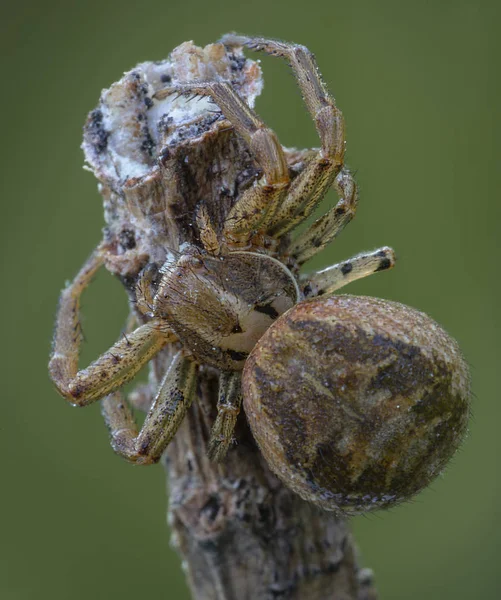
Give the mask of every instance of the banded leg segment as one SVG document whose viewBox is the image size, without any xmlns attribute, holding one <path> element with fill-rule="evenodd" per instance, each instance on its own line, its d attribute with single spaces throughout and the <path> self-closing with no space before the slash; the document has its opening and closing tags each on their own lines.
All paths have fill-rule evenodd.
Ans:
<svg viewBox="0 0 501 600">
<path fill-rule="evenodd" d="M 161 99 L 175 93 L 199 95 L 211 97 L 239 134 L 244 138 L 257 162 L 263 171 L 263 176 L 254 186 L 245 191 L 229 213 L 224 226 L 224 234 L 230 241 L 245 243 L 253 230 L 257 229 L 270 211 L 272 215 L 276 210 L 289 185 L 290 179 L 287 165 L 283 150 L 275 133 L 264 124 L 255 113 L 238 95 L 228 82 L 201 82 L 181 84 L 161 90 L 155 94 L 156 98 Z"/>
<path fill-rule="evenodd" d="M 193 400 L 195 393 L 196 374 L 197 368 L 195 363 L 183 357 L 181 351 L 174 358 L 162 381 L 142 427 L 139 432 L 131 410 L 128 404 L 124 401 L 120 392 L 116 392 L 106 397 L 102 402 L 102 411 L 105 421 L 110 433 L 112 446 L 116 452 L 130 462 L 141 464 L 151 464 L 157 462 L 177 431 Z"/>
<path fill-rule="evenodd" d="M 238 415 L 240 411 L 242 402 L 241 387 L 241 372 L 224 372 L 220 374 L 219 387 L 219 394 L 217 406 L 217 416 L 212 429 L 209 442 L 208 455 L 210 459 L 219 462 L 224 459 L 233 440 L 233 435 Z"/>
<path fill-rule="evenodd" d="M 341 166 L 344 161 L 345 142 L 344 137 L 344 120 L 341 112 L 337 107 L 326 86 L 322 79 L 313 54 L 305 46 L 275 40 L 231 34 L 227 34 L 221 38 L 220 42 L 229 47 L 244 46 L 252 50 L 263 51 L 270 55 L 285 58 L 292 69 L 302 94 L 305 104 L 315 123 L 322 145 L 321 153 L 323 158 L 332 160 L 337 166 Z"/>
<path fill-rule="evenodd" d="M 322 79 L 312 53 L 303 46 L 272 40 L 234 35 L 230 34 L 223 37 L 220 41 L 227 46 L 245 46 L 253 50 L 263 51 L 271 55 L 285 58 L 293 70 L 307 108 L 313 119 L 321 141 L 321 149 L 304 170 L 292 183 L 288 196 L 268 226 L 268 232 L 272 235 L 281 236 L 290 231 L 309 216 L 328 189 L 344 163 L 345 143 L 345 129 L 343 116 L 330 95 Z"/>
<path fill-rule="evenodd" d="M 158 275 L 158 266 L 154 263 L 150 263 L 140 272 L 136 287 L 136 307 L 143 315 L 151 317 L 153 315 L 154 295 L 152 286 L 153 282 Z"/>
<path fill-rule="evenodd" d="M 83 406 L 91 403 L 121 386 L 134 377 L 137 373 L 173 336 L 158 321 L 152 321 L 138 328 L 115 343 L 110 349 L 84 370 L 78 371 L 78 361 L 81 338 L 80 315 L 80 297 L 103 262 L 103 256 L 98 248 L 85 264 L 74 280 L 61 294 L 55 330 L 53 350 L 49 364 L 49 373 L 60 394 L 74 405 Z"/>
<path fill-rule="evenodd" d="M 361 253 L 341 263 L 339 263 L 311 275 L 306 276 L 307 283 L 303 287 L 303 291 L 306 299 L 325 295 L 329 295 L 351 282 L 362 278 L 377 272 L 390 269 L 395 265 L 395 255 L 393 249 L 388 247 L 384 247 L 371 252 Z"/>
<path fill-rule="evenodd" d="M 52 352 L 49 364 L 49 373 L 61 394 L 64 383 L 72 379 L 78 370 L 78 352 L 82 335 L 80 320 L 80 303 L 81 295 L 104 262 L 103 254 L 98 247 L 84 264 L 71 284 L 61 292 L 55 326 Z"/>
<path fill-rule="evenodd" d="M 351 175 L 347 170 L 343 169 L 337 176 L 334 183 L 334 187 L 340 198 L 339 202 L 324 215 L 318 219 L 304 232 L 292 242 L 288 252 L 300 266 L 325 248 L 344 228 L 355 217 L 358 201 L 358 189 Z"/>
</svg>

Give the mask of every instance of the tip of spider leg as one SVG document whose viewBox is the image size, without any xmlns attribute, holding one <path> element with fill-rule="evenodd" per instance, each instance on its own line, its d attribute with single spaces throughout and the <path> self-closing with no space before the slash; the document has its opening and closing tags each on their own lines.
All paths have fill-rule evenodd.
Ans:
<svg viewBox="0 0 501 600">
<path fill-rule="evenodd" d="M 178 91 L 176 88 L 170 86 L 161 89 L 156 92 L 151 97 L 157 100 L 161 100 L 167 98 L 167 97 L 172 95 Z"/>
<path fill-rule="evenodd" d="M 175 96 L 175 100 L 176 100 L 182 97 L 192 96 L 187 99 L 190 101 L 194 98 L 201 96 L 199 93 L 194 93 L 189 86 L 186 86 L 187 89 L 183 89 L 183 84 L 164 87 L 153 94 L 152 97 L 157 100 L 161 100 L 166 98 L 170 96 Z"/>
<path fill-rule="evenodd" d="M 395 252 L 392 248 L 388 247 L 384 247 L 375 253 L 377 257 L 381 258 L 379 265 L 375 271 L 381 271 L 389 269 L 394 267 L 396 262 L 396 256 Z"/>
<path fill-rule="evenodd" d="M 221 463 L 224 459 L 227 453 L 223 445 L 220 441 L 216 440 L 210 443 L 207 451 L 207 455 L 210 460 L 215 463 Z"/>
<path fill-rule="evenodd" d="M 219 40 L 219 42 L 227 46 L 243 45 L 243 40 L 248 39 L 246 36 L 241 35 L 236 32 L 230 32 L 223 35 Z"/>
</svg>

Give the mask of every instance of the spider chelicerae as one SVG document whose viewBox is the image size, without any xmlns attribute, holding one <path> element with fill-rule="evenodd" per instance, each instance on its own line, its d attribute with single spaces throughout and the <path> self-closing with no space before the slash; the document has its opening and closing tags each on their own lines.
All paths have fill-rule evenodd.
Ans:
<svg viewBox="0 0 501 600">
<path fill-rule="evenodd" d="M 230 34 L 220 40 L 226 52 L 243 47 L 284 58 L 292 69 L 319 136 L 322 147 L 304 154 L 308 159 L 292 178 L 286 150 L 229 81 L 222 79 L 179 83 L 166 76 L 162 81 L 170 84 L 146 99 L 148 108 L 173 95 L 209 98 L 232 128 L 244 141 L 260 171 L 259 179 L 239 193 L 221 223 L 216 221 L 202 201 L 192 215 L 199 235 L 193 242 L 181 244 L 175 253 L 169 252 L 163 265 L 150 260 L 137 275 L 133 293 L 138 328 L 126 334 L 87 368 L 78 371 L 80 339 L 80 297 L 98 269 L 106 262 L 106 243 L 97 248 L 70 285 L 61 294 L 49 372 L 59 392 L 73 405 L 84 406 L 103 398 L 103 411 L 115 451 L 133 463 L 146 464 L 157 462 L 177 430 L 195 396 L 198 369 L 210 367 L 220 371 L 217 415 L 209 442 L 209 456 L 218 462 L 224 458 L 233 440 L 233 433 L 242 400 L 241 373 L 247 358 L 269 326 L 296 304 L 333 293 L 348 283 L 394 265 L 394 252 L 386 247 L 361 254 L 308 276 L 298 274 L 301 266 L 331 242 L 355 215 L 359 191 L 350 170 L 344 166 L 345 136 L 343 117 L 319 74 L 313 55 L 307 48 L 290 43 Z M 142 427 L 138 429 L 132 413 L 118 390 L 135 376 L 141 368 L 168 344 L 177 350 L 159 386 Z M 340 201 L 296 238 L 289 234 L 309 217 L 331 185 L 336 190 Z M 103 114 L 92 114 L 96 152 L 103 152 L 109 134 L 100 129 Z"/>
</svg>

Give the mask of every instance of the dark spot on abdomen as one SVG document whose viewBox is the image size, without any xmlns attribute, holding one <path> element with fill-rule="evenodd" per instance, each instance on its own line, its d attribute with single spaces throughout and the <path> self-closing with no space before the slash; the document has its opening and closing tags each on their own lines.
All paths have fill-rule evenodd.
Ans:
<svg viewBox="0 0 501 600">
<path fill-rule="evenodd" d="M 265 304 L 267 305 L 256 305 L 254 308 L 255 311 L 268 315 L 271 319 L 275 319 L 278 318 L 279 314 L 277 310 L 270 304 Z"/>
<path fill-rule="evenodd" d="M 246 352 L 242 352 L 231 350 L 226 350 L 226 352 L 231 359 L 237 361 L 241 361 L 246 359 L 250 355 Z"/>
</svg>

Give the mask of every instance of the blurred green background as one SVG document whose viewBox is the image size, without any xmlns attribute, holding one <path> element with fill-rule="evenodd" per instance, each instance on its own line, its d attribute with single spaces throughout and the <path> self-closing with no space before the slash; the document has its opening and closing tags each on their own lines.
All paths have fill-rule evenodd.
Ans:
<svg viewBox="0 0 501 600">
<path fill-rule="evenodd" d="M 203 45 L 232 30 L 294 40 L 310 46 L 347 120 L 348 164 L 357 170 L 362 196 L 357 219 L 314 266 L 323 266 L 364 249 L 387 244 L 397 249 L 399 260 L 396 270 L 353 284 L 348 291 L 395 299 L 427 311 L 458 339 L 472 367 L 475 396 L 470 436 L 443 477 L 413 502 L 390 511 L 352 520 L 365 565 L 374 568 L 381 599 L 499 599 L 499 491 L 500 409 L 498 380 L 500 307 L 499 254 L 500 192 L 500 4 L 494 0 L 462 1 L 319 0 L 278 2 L 256 0 L 246 3 L 225 0 L 172 2 L 19 0 L 0 7 L 2 81 L 1 210 L 3 418 L 0 427 L 1 469 L 0 598 L 8 600 L 43 599 L 188 598 L 178 557 L 170 548 L 165 520 L 166 498 L 163 468 L 135 469 L 118 459 L 110 449 L 98 406 L 76 411 L 59 398 L 48 380 L 46 369 L 58 292 L 101 238 L 102 207 L 93 176 L 82 170 L 81 129 L 87 112 L 95 106 L 100 92 L 139 61 L 164 58 L 174 46 L 190 38 Z M 316 146 L 316 135 L 285 65 L 263 57 L 266 86 L 257 108 L 286 145 Z M 85 297 L 85 363 L 106 348 L 120 332 L 128 309 L 119 283 L 103 273 Z"/>
</svg>

